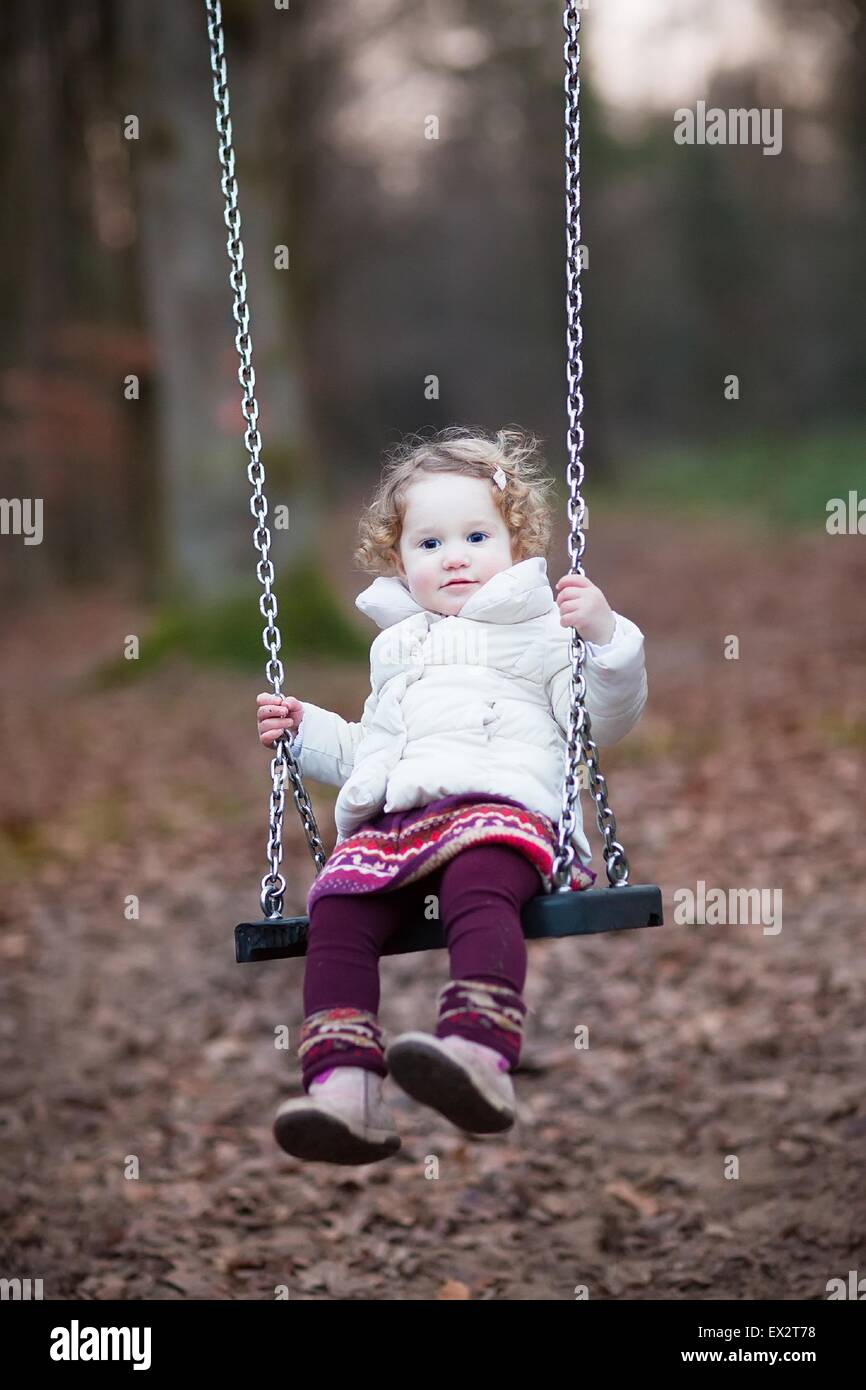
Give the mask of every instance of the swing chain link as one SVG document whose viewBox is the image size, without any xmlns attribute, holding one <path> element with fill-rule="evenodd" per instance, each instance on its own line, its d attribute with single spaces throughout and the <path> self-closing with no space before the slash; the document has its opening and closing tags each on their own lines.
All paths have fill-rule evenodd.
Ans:
<svg viewBox="0 0 866 1390">
<path fill-rule="evenodd" d="M 270 557 L 271 533 L 267 525 L 268 504 L 265 492 L 265 471 L 261 456 L 262 441 L 258 425 L 259 407 L 256 399 L 249 311 L 236 175 L 220 0 L 205 0 L 218 138 L 218 156 L 222 171 L 221 186 L 225 201 L 224 218 L 228 231 L 229 282 L 234 293 L 233 315 L 238 327 L 235 339 L 239 360 L 238 378 L 243 390 L 241 412 L 247 427 L 243 438 L 249 457 L 247 473 L 252 489 L 249 508 L 256 523 L 252 535 L 257 554 L 256 575 L 262 589 L 258 604 L 265 623 L 261 638 L 268 657 L 264 674 L 279 699 L 285 671 L 278 655 L 282 638 L 276 622 L 278 607 L 274 586 L 274 565 Z M 264 915 L 271 919 L 281 918 L 286 882 L 281 870 L 283 852 L 282 836 L 287 778 L 291 782 L 295 803 L 302 820 L 308 844 L 318 872 L 324 867 L 327 856 L 318 831 L 312 807 L 288 739 L 284 734 L 277 742 L 270 768 L 272 786 L 269 801 L 268 873 L 262 878 L 260 901 Z"/>
<path fill-rule="evenodd" d="M 567 409 L 569 424 L 567 435 L 567 464 L 570 573 L 583 575 L 582 559 L 586 542 L 582 526 L 587 507 L 580 491 L 585 471 L 582 456 L 584 433 L 581 423 L 583 397 L 580 385 L 583 376 L 580 265 L 580 76 L 580 15 L 577 0 L 566 0 L 562 21 L 567 37 L 564 47 L 566 108 L 565 115 L 566 214 Z M 604 839 L 604 856 L 609 884 L 614 888 L 628 884 L 629 867 L 624 848 L 616 839 L 616 819 L 607 801 L 606 781 L 600 770 L 598 749 L 591 735 L 591 720 L 585 705 L 586 683 L 583 669 L 586 652 L 585 644 L 575 627 L 570 632 L 571 676 L 571 704 L 561 819 L 558 825 L 558 850 L 550 877 L 557 891 L 569 891 L 570 870 L 576 853 L 571 839 L 576 825 L 575 806 L 578 793 L 578 760 L 586 764 L 590 792 L 595 802 L 598 827 Z"/>
</svg>

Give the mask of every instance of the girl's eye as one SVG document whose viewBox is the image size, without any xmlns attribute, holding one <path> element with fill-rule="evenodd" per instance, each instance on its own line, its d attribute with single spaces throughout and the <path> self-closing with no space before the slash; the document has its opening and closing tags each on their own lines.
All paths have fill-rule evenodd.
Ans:
<svg viewBox="0 0 866 1390">
<path fill-rule="evenodd" d="M 487 534 L 479 531 L 475 531 L 469 534 L 470 539 L 474 536 L 478 536 L 483 539 L 487 539 Z M 419 548 L 428 548 L 428 540 L 431 541 L 435 544 L 439 543 L 433 538 L 427 538 L 429 539 L 420 543 Z"/>
</svg>

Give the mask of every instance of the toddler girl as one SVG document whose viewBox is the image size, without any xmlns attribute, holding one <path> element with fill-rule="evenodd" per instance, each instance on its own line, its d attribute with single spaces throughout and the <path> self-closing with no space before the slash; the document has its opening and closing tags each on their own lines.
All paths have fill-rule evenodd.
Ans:
<svg viewBox="0 0 866 1390">
<path fill-rule="evenodd" d="M 570 632 L 576 626 L 586 643 L 586 703 L 596 744 L 622 739 L 641 714 L 647 695 L 642 633 L 633 622 L 612 611 L 603 593 L 584 576 L 564 574 L 554 597 L 545 572 L 553 482 L 544 472 L 535 440 L 514 428 L 486 435 L 453 426 L 424 441 L 417 435 L 394 450 L 361 523 L 356 561 L 377 577 L 355 602 L 382 630 L 371 646 L 371 690 L 357 725 L 308 701 L 258 695 L 259 740 L 269 747 L 287 730 L 303 776 L 341 787 L 335 806 L 337 845 L 308 894 L 309 935 L 303 994 L 305 1016 L 299 1050 L 305 1096 L 280 1105 L 273 1130 L 283 1150 L 302 1158 L 352 1164 L 383 1159 L 401 1147 L 382 1089 L 385 1076 L 466 1131 L 478 1134 L 506 1130 L 516 1118 L 511 1072 L 518 1064 L 526 1005 L 521 998 L 528 964 L 520 911 L 531 897 L 552 888 L 570 706 Z M 380 953 L 396 927 L 429 918 L 435 902 L 447 945 L 451 979 L 439 990 L 436 1033 L 409 1031 L 386 1044 L 378 1019 Z M 595 881 L 578 805 L 570 888 L 579 891 Z"/>
</svg>

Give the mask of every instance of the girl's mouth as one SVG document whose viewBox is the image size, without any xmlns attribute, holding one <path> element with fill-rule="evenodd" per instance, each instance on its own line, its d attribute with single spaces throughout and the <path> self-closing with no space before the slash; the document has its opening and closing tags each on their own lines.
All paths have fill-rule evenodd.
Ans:
<svg viewBox="0 0 866 1390">
<path fill-rule="evenodd" d="M 457 580 L 453 581 L 450 581 L 442 587 L 453 587 L 465 585 L 474 583 L 476 581 L 466 580 Z"/>
</svg>

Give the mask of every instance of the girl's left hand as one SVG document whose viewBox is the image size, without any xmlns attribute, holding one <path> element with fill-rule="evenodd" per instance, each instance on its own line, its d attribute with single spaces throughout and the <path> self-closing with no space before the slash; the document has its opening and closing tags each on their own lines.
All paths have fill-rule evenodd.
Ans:
<svg viewBox="0 0 866 1390">
<path fill-rule="evenodd" d="M 568 573 L 557 581 L 556 602 L 560 609 L 562 626 L 577 628 L 583 638 L 597 645 L 603 645 L 611 641 L 615 630 L 615 620 L 613 612 L 602 591 L 585 576 Z"/>
</svg>

